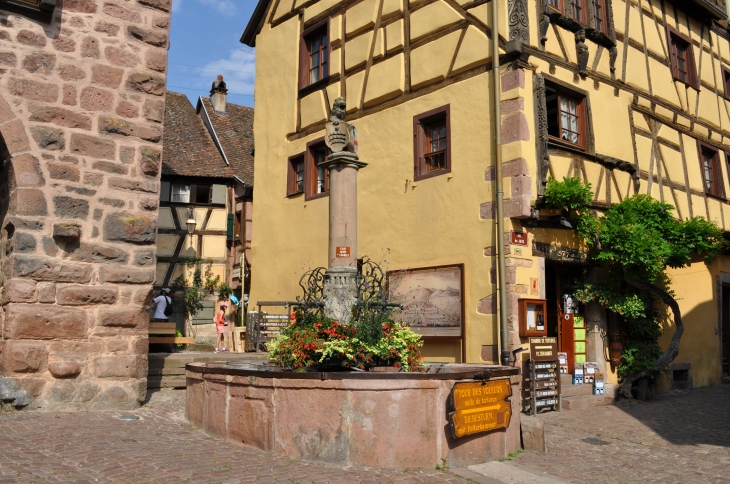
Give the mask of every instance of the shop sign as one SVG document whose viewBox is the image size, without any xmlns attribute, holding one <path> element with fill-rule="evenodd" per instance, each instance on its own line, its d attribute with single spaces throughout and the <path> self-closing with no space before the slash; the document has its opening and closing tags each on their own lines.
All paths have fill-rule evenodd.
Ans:
<svg viewBox="0 0 730 484">
<path fill-rule="evenodd" d="M 507 400 L 512 394 L 510 381 L 508 379 L 483 382 L 473 382 L 455 383 L 450 396 L 450 402 L 453 410 L 449 414 L 449 419 L 454 438 L 458 438 L 479 433 L 486 432 L 508 427 L 511 417 L 511 403 Z"/>
<path fill-rule="evenodd" d="M 542 243 L 533 241 L 533 255 L 539 255 L 537 253 L 549 260 L 563 262 L 583 263 L 588 261 L 589 257 L 588 253 L 576 249 Z"/>
<path fill-rule="evenodd" d="M 556 337 L 534 337 L 529 339 L 530 345 L 530 356 L 533 361 L 554 361 L 558 359 L 557 354 L 558 348 Z"/>
</svg>

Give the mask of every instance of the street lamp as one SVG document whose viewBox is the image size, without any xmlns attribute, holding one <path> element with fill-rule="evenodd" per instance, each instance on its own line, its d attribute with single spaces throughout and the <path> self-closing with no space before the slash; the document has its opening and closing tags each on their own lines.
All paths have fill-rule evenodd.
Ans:
<svg viewBox="0 0 730 484">
<path fill-rule="evenodd" d="M 196 221 L 193 216 L 193 212 L 191 208 L 189 211 L 189 216 L 186 222 L 187 230 L 187 231 L 190 236 L 190 246 L 192 249 L 192 240 L 193 242 L 192 236 L 195 230 L 196 225 Z"/>
<path fill-rule="evenodd" d="M 186 221 L 187 231 L 189 235 L 192 235 L 194 232 L 196 224 L 196 220 L 193 218 L 193 214 L 191 209 L 190 211 L 188 220 Z"/>
</svg>

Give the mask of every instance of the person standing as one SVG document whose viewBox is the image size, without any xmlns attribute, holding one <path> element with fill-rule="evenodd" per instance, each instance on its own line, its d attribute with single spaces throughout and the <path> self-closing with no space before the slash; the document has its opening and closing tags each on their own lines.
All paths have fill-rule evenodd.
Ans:
<svg viewBox="0 0 730 484">
<path fill-rule="evenodd" d="M 217 337 L 215 347 L 215 352 L 217 353 L 221 351 L 226 352 L 228 351 L 225 346 L 225 333 L 227 324 L 225 318 L 225 311 L 228 305 L 226 302 L 220 302 L 219 310 L 216 314 L 214 319 L 215 325 L 216 323 Z"/>
<path fill-rule="evenodd" d="M 168 288 L 164 288 L 158 293 L 160 294 L 152 300 L 156 303 L 156 307 L 154 315 L 154 320 L 161 322 L 169 322 L 169 316 L 172 312 L 172 301 L 170 295 L 172 291 Z"/>
</svg>

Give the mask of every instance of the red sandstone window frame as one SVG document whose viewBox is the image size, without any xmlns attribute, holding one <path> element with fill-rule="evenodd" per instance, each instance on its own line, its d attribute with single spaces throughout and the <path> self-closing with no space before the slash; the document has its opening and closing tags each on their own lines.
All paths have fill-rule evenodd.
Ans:
<svg viewBox="0 0 730 484">
<path fill-rule="evenodd" d="M 306 168 L 305 153 L 301 153 L 288 158 L 287 163 L 287 197 L 298 195 L 304 192 L 306 184 Z M 301 171 L 297 169 L 301 165 Z M 298 176 L 301 173 L 301 181 Z"/>
<path fill-rule="evenodd" d="M 699 82 L 694 55 L 694 47 L 691 39 L 668 25 L 666 27 L 672 74 L 674 80 L 681 82 L 699 91 Z M 680 65 L 680 59 L 684 62 L 684 71 Z M 681 73 L 685 74 L 683 80 Z"/>
<path fill-rule="evenodd" d="M 697 143 L 701 177 L 703 182 L 703 191 L 709 196 L 725 200 L 725 186 L 720 159 L 720 154 L 718 149 L 708 144 L 698 140 Z"/>
<path fill-rule="evenodd" d="M 331 48 L 329 26 L 329 17 L 305 30 L 301 35 L 300 40 L 299 82 L 299 89 L 301 90 L 313 85 L 326 82 L 330 75 Z M 311 69 L 310 66 L 311 56 L 315 53 L 310 50 L 312 40 L 324 37 L 326 45 L 320 47 L 318 53 L 319 57 L 317 67 L 319 71 L 317 80 L 312 82 L 310 76 Z"/>
<path fill-rule="evenodd" d="M 548 129 L 551 123 L 550 119 L 551 114 L 548 110 L 548 92 L 553 91 L 556 96 L 557 113 L 554 113 L 556 119 L 553 123 L 557 122 L 558 135 L 556 136 L 548 131 L 549 140 L 553 142 L 587 151 L 588 143 L 588 129 L 586 101 L 586 96 L 558 85 L 546 82 L 546 110 L 548 117 Z M 564 140 L 561 134 L 564 129 L 561 113 L 562 114 L 561 100 L 564 99 L 569 102 L 573 101 L 576 105 L 575 113 L 565 111 L 569 116 L 573 116 L 577 118 L 577 131 L 572 130 L 570 125 L 567 128 L 567 132 L 578 134 L 578 142 L 576 143 L 569 140 Z"/>
<path fill-rule="evenodd" d="M 451 148 L 450 111 L 450 106 L 448 104 L 415 116 L 413 117 L 414 156 L 414 181 L 417 181 L 449 173 L 451 173 Z M 437 124 L 445 126 L 445 146 L 434 152 L 431 148 L 431 137 L 428 130 Z M 437 169 L 431 169 L 428 159 L 433 157 L 434 153 L 438 153 L 438 156 L 443 157 L 443 168 Z"/>
<path fill-rule="evenodd" d="M 320 180 L 319 176 L 320 171 L 316 161 L 317 152 L 324 152 L 326 160 L 328 150 L 323 137 L 307 143 L 305 154 L 305 200 L 307 201 L 329 196 L 329 171 L 325 168 L 322 181 L 324 185 L 323 190 L 319 192 L 318 187 Z"/>
</svg>

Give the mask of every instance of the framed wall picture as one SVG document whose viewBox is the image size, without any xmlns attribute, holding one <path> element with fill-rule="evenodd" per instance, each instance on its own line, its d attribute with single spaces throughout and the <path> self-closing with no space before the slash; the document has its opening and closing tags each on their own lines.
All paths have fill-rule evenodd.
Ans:
<svg viewBox="0 0 730 484">
<path fill-rule="evenodd" d="M 388 285 L 391 302 L 403 304 L 403 309 L 393 311 L 393 320 L 407 322 L 413 331 L 425 337 L 462 337 L 464 322 L 464 293 L 463 264 L 401 270 L 388 272 Z"/>
</svg>

